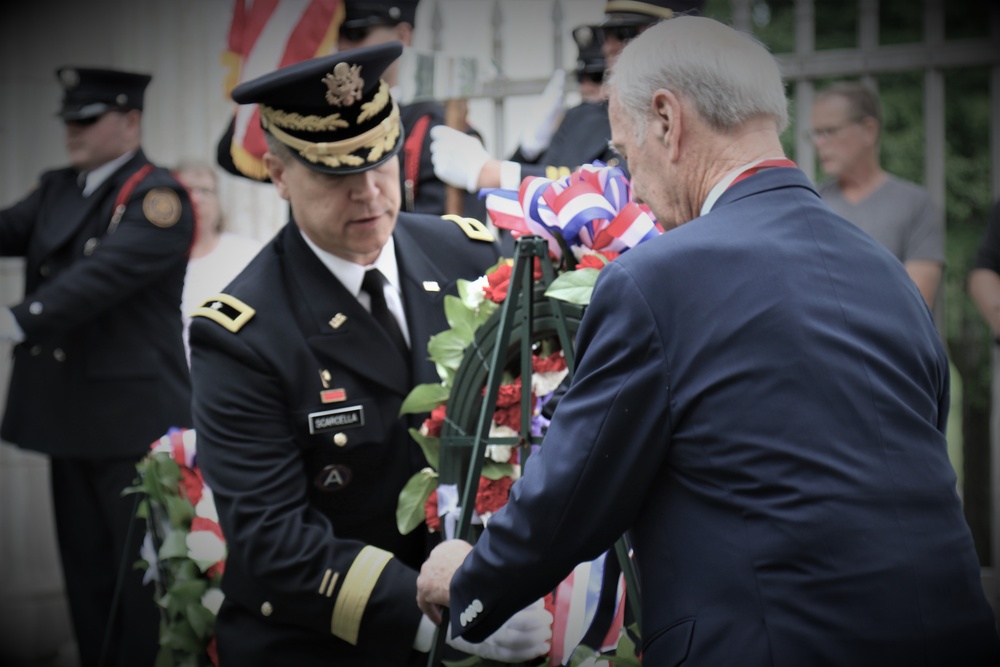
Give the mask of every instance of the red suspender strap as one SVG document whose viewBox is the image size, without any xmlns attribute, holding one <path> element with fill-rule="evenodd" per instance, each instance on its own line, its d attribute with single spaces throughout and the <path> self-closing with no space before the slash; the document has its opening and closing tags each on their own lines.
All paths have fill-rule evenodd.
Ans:
<svg viewBox="0 0 1000 667">
<path fill-rule="evenodd" d="M 113 233 L 117 227 L 125 211 L 126 205 L 131 195 L 135 188 L 155 167 L 151 164 L 146 164 L 130 176 L 119 191 L 116 197 L 114 211 L 107 232 L 109 235 Z"/>
<path fill-rule="evenodd" d="M 406 139 L 404 145 L 404 170 L 407 204 L 407 210 L 412 211 L 417 192 L 417 187 L 423 142 L 428 130 L 431 119 L 431 115 L 424 115 L 416 122 L 411 133 Z"/>
</svg>

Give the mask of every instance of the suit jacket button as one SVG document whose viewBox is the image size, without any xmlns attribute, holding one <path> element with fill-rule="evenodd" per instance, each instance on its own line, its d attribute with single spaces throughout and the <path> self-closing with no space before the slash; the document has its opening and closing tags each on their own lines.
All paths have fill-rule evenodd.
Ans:
<svg viewBox="0 0 1000 667">
<path fill-rule="evenodd" d="M 33 356 L 37 356 L 41 353 L 42 349 L 41 346 L 36 345 L 30 348 L 30 354 Z"/>
<path fill-rule="evenodd" d="M 266 617 L 269 617 L 273 612 L 273 606 L 269 601 L 265 601 L 261 606 L 261 614 Z"/>
<path fill-rule="evenodd" d="M 30 314 L 35 315 L 39 315 L 43 312 L 44 308 L 43 303 L 36 301 L 30 304 L 28 309 Z"/>
<path fill-rule="evenodd" d="M 43 277 L 48 277 L 51 272 L 50 266 L 46 263 L 39 267 L 39 274 Z"/>
<path fill-rule="evenodd" d="M 346 434 L 342 433 L 338 433 L 333 436 L 333 441 L 336 446 L 341 447 L 345 446 L 348 442 L 348 438 Z"/>
<path fill-rule="evenodd" d="M 92 255 L 97 246 L 99 242 L 97 238 L 91 238 L 86 241 L 84 246 L 83 253 L 86 257 Z"/>
<path fill-rule="evenodd" d="M 61 348 L 57 348 L 53 350 L 53 355 L 54 359 L 58 362 L 64 362 L 66 359 L 66 354 Z"/>
</svg>

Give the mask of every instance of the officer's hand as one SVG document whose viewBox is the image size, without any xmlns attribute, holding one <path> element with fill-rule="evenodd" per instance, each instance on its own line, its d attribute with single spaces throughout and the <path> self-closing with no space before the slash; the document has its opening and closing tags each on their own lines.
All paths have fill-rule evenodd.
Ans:
<svg viewBox="0 0 1000 667">
<path fill-rule="evenodd" d="M 480 173 L 485 165 L 492 159 L 478 138 L 439 124 L 430 130 L 431 141 L 430 148 L 435 175 L 442 181 L 451 186 L 464 189 L 471 193 L 478 191 Z"/>
<path fill-rule="evenodd" d="M 455 649 L 487 659 L 503 662 L 523 662 L 548 653 L 552 634 L 553 616 L 545 609 L 543 600 L 539 600 L 513 616 L 496 631 L 481 643 L 472 643 L 460 638 L 451 638 L 449 629 L 447 643 Z"/>
<path fill-rule="evenodd" d="M 522 155 L 529 160 L 533 160 L 548 148 L 552 137 L 557 128 L 557 122 L 564 109 L 565 72 L 561 69 L 556 69 L 536 103 L 531 117 L 539 119 L 536 124 L 527 126 L 523 129 L 520 140 L 520 147 Z"/>
</svg>

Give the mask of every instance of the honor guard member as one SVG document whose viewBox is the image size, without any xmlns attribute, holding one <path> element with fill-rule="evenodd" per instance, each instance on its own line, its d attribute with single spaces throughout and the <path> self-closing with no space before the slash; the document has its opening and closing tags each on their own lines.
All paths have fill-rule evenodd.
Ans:
<svg viewBox="0 0 1000 667">
<path fill-rule="evenodd" d="M 445 109 L 441 102 L 433 100 L 419 100 L 400 105 L 400 115 L 403 132 L 403 145 L 399 153 L 400 175 L 403 197 L 403 211 L 441 215 L 446 212 L 446 185 L 434 173 L 430 150 L 430 129 L 445 124 Z M 399 40 L 406 47 L 411 47 L 417 7 L 420 0 L 345 0 L 345 17 L 340 27 L 338 49 L 346 50 Z M 463 187 L 462 216 L 485 220 L 485 205 L 476 196 L 465 192 Z M 389 84 L 394 96 L 398 97 L 399 65 L 398 60 L 388 67 L 382 78 Z M 482 145 L 482 137 L 466 123 L 463 132 Z"/>
<path fill-rule="evenodd" d="M 399 490 L 428 462 L 407 431 L 420 425 L 424 416 L 400 416 L 401 403 L 415 384 L 439 381 L 425 349 L 430 336 L 447 328 L 442 301 L 460 279 L 475 280 L 499 259 L 497 242 L 476 220 L 402 213 L 397 154 L 403 141 L 398 107 L 381 75 L 403 50 L 395 41 L 301 62 L 237 86 L 231 95 L 238 104 L 257 103 L 269 149 L 264 158 L 270 180 L 289 203 L 291 220 L 231 284 L 194 313 L 190 334 L 199 463 L 213 493 L 229 551 L 222 586 L 226 597 L 215 623 L 221 665 L 352 665 L 367 667 L 426 664 L 434 626 L 416 607 L 416 575 L 431 545 L 427 533 L 400 534 L 395 517 Z M 543 653 L 549 630 L 544 611 L 533 610 L 473 650 L 491 657 L 522 659 Z"/>
<path fill-rule="evenodd" d="M 142 572 L 133 569 L 144 529 L 132 519 L 134 500 L 120 494 L 135 481 L 137 462 L 171 426 L 190 426 L 190 385 L 183 344 L 180 299 L 194 223 L 191 204 L 184 190 L 165 169 L 154 166 L 140 149 L 143 94 L 151 76 L 113 70 L 64 67 L 56 72 L 64 93 L 60 114 L 65 126 L 69 166 L 43 173 L 36 188 L 25 198 L 0 212 L 0 255 L 25 257 L 25 299 L 0 313 L 0 338 L 17 342 L 1 435 L 8 442 L 49 456 L 54 513 L 67 596 L 82 665 L 151 665 L 157 650 L 159 619 L 151 587 L 142 587 Z M 120 598 L 113 595 L 119 574 L 124 578 Z"/>
<path fill-rule="evenodd" d="M 524 137 L 518 152 L 508 160 L 499 160 L 491 157 L 481 146 L 447 127 L 435 128 L 432 133 L 431 152 L 436 175 L 445 182 L 475 193 L 484 188 L 518 189 L 523 178 L 529 176 L 540 176 L 555 180 L 567 176 L 580 166 L 598 160 L 606 164 L 627 168 L 607 145 L 611 137 L 606 98 L 603 94 L 599 100 L 584 102 L 566 112 L 543 152 L 537 147 L 526 151 Z M 604 19 L 596 27 L 580 26 L 572 32 L 579 51 L 577 77 L 592 76 L 599 52 L 603 53 L 605 71 L 611 67 L 617 55 L 628 41 L 656 22 L 682 14 L 698 14 L 705 0 L 659 0 L 651 2 L 610 0 L 606 3 Z M 541 109 L 550 107 L 544 101 L 552 88 L 547 88 L 542 97 Z M 540 111 L 541 128 L 545 125 L 548 112 Z"/>
</svg>

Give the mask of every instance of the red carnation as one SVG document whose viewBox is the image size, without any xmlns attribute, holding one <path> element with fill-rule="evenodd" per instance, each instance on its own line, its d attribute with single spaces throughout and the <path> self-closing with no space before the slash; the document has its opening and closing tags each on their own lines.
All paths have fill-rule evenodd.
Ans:
<svg viewBox="0 0 1000 667">
<path fill-rule="evenodd" d="M 431 411 L 430 415 L 425 421 L 423 425 L 427 435 L 435 437 L 440 437 L 443 423 L 446 415 L 446 405 L 441 405 Z"/>
<path fill-rule="evenodd" d="M 180 483 L 185 495 L 195 507 L 202 498 L 204 483 L 200 469 L 197 468 L 193 469 L 181 466 L 181 478 Z"/>
<path fill-rule="evenodd" d="M 437 489 L 434 489 L 425 502 L 424 508 L 426 525 L 430 532 L 437 532 L 441 530 L 440 519 L 438 513 L 438 498 Z"/>
<path fill-rule="evenodd" d="M 537 355 L 532 357 L 532 369 L 534 373 L 560 372 L 567 369 L 567 364 L 564 356 L 561 350 L 551 354 L 547 357 L 542 357 Z"/>
<path fill-rule="evenodd" d="M 497 425 L 506 426 L 516 431 L 520 431 L 521 423 L 521 394 L 522 390 L 521 379 L 517 378 L 511 384 L 499 386 L 496 408 L 493 419 Z"/>
<path fill-rule="evenodd" d="M 513 482 L 512 478 L 504 476 L 496 480 L 491 480 L 485 477 L 480 478 L 475 505 L 475 510 L 480 516 L 497 511 L 507 503 Z"/>
<path fill-rule="evenodd" d="M 509 287 L 512 268 L 509 264 L 503 262 L 496 270 L 486 275 L 489 285 L 483 289 L 486 298 L 496 303 L 502 303 L 506 297 Z"/>
<path fill-rule="evenodd" d="M 215 667 L 219 667 L 219 661 L 216 636 L 215 638 L 214 634 L 205 649 L 211 663 Z"/>
</svg>

